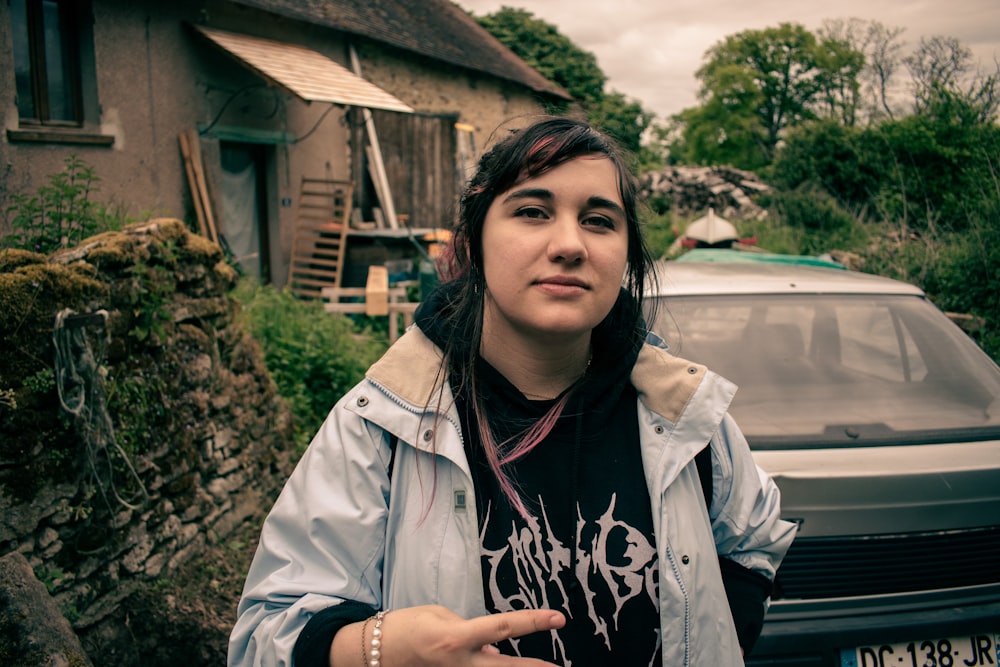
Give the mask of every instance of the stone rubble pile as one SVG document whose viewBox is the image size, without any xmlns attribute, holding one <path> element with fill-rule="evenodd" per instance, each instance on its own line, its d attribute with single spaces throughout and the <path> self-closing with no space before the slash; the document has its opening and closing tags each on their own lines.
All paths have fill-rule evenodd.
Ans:
<svg viewBox="0 0 1000 667">
<path fill-rule="evenodd" d="M 751 172 L 728 167 L 669 166 L 661 170 L 648 172 L 641 177 L 640 194 L 659 214 L 670 210 L 681 216 L 688 216 L 700 214 L 711 208 L 721 217 L 729 219 L 760 219 L 767 212 L 755 203 L 751 197 L 770 191 L 770 187 Z"/>
</svg>

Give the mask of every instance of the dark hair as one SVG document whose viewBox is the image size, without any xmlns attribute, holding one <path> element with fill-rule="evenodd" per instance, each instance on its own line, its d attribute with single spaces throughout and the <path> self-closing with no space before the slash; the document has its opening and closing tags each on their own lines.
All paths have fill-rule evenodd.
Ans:
<svg viewBox="0 0 1000 667">
<path fill-rule="evenodd" d="M 626 217 L 628 241 L 626 274 L 624 287 L 631 295 L 637 307 L 628 310 L 635 316 L 631 326 L 639 339 L 645 338 L 645 323 L 642 317 L 641 306 L 646 280 L 653 279 L 652 260 L 641 233 L 637 209 L 637 185 L 622 151 L 612 140 L 581 121 L 563 117 L 545 117 L 501 140 L 480 158 L 477 169 L 460 199 L 458 221 L 442 264 L 443 278 L 452 284 L 450 303 L 441 315 L 447 318 L 450 335 L 443 351 L 455 392 L 465 392 L 472 402 L 487 460 L 513 506 L 525 517 L 527 512 L 502 469 L 503 465 L 524 455 L 548 434 L 565 405 L 569 392 L 536 424 L 525 433 L 512 449 L 504 449 L 509 443 L 496 444 L 489 427 L 486 413 L 477 396 L 476 367 L 482 336 L 485 287 L 482 238 L 486 215 L 495 198 L 522 182 L 579 157 L 599 155 L 612 161 L 618 175 L 618 186 Z"/>
</svg>

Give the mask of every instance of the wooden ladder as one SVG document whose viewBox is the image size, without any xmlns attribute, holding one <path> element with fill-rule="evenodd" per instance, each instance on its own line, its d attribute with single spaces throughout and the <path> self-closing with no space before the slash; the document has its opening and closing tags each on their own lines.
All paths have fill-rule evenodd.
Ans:
<svg viewBox="0 0 1000 667">
<path fill-rule="evenodd" d="M 296 295 L 307 298 L 320 298 L 323 287 L 339 287 L 345 260 L 347 235 L 352 204 L 353 184 L 347 181 L 307 178 L 303 177 L 297 211 L 296 224 L 292 245 L 289 269 L 288 287 Z"/>
</svg>

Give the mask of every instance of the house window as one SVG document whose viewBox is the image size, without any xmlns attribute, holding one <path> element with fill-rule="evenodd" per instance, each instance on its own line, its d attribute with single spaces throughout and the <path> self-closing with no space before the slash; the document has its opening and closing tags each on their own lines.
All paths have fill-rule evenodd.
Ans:
<svg viewBox="0 0 1000 667">
<path fill-rule="evenodd" d="M 72 127 L 81 127 L 84 121 L 80 65 L 81 3 L 72 0 L 10 0 L 18 111 L 22 125 L 38 125 Z"/>
</svg>

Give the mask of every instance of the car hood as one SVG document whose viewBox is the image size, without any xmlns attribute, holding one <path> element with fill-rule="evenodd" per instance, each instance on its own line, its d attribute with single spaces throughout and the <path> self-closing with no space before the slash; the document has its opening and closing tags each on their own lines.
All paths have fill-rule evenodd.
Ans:
<svg viewBox="0 0 1000 667">
<path fill-rule="evenodd" d="M 1000 440 L 936 444 L 810 449 L 784 449 L 753 452 L 756 462 L 774 478 L 782 493 L 782 518 L 800 524 L 798 538 L 846 535 L 870 535 L 962 529 L 996 525 L 1000 516 Z"/>
</svg>

